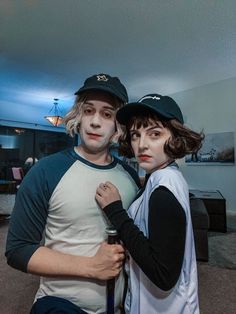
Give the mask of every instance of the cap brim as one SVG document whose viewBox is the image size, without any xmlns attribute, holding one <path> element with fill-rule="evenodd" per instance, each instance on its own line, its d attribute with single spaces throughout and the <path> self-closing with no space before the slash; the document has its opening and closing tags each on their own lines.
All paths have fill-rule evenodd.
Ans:
<svg viewBox="0 0 236 314">
<path fill-rule="evenodd" d="M 157 111 L 155 110 L 151 107 L 145 104 L 139 103 L 137 103 L 133 102 L 135 103 L 130 103 L 119 109 L 117 113 L 116 118 L 119 123 L 123 125 L 126 125 L 135 114 L 140 113 L 145 113 L 149 111 L 150 113 L 150 111 L 157 114 Z"/>
<path fill-rule="evenodd" d="M 172 119 L 176 119 L 182 124 L 184 123 L 183 120 L 181 111 L 179 117 L 175 116 L 173 116 L 173 114 L 156 107 L 154 108 L 150 105 L 139 102 L 135 102 L 133 103 L 129 103 L 123 107 L 118 110 L 116 117 L 117 120 L 120 124 L 125 125 L 129 122 L 132 117 L 138 114 L 144 114 L 148 112 L 158 115 L 168 120 Z"/>
<path fill-rule="evenodd" d="M 109 86 L 105 86 L 97 85 L 99 86 L 88 87 L 90 86 L 80 88 L 75 94 L 76 95 L 78 95 L 82 93 L 83 92 L 91 90 L 97 90 L 107 92 L 120 99 L 121 101 L 126 102 L 127 100 L 124 96 L 116 91 L 115 91 L 111 88 Z"/>
</svg>

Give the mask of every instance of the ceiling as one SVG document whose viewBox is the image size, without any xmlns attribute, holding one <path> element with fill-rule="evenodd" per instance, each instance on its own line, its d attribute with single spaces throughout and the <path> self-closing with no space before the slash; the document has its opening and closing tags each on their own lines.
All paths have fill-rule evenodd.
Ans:
<svg viewBox="0 0 236 314">
<path fill-rule="evenodd" d="M 83 83 L 84 79 L 93 74 L 103 72 L 119 77 L 126 86 L 131 100 L 136 99 L 151 91 L 163 94 L 171 94 L 236 76 L 236 0 L 94 0 L 0 0 L 0 119 L 10 119 L 18 121 L 47 124 L 43 117 L 52 108 L 53 98 L 59 98 L 59 105 L 63 114 L 73 105 L 74 93 Z M 36 113 L 32 116 L 32 109 Z"/>
</svg>

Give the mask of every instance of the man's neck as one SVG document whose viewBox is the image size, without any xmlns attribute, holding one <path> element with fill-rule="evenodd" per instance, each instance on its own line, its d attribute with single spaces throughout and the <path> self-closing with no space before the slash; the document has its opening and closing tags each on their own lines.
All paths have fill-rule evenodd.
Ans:
<svg viewBox="0 0 236 314">
<path fill-rule="evenodd" d="M 92 152 L 89 150 L 80 145 L 76 147 L 75 148 L 76 152 L 82 157 L 92 163 L 99 165 L 107 165 L 111 163 L 112 162 L 112 158 L 108 151 L 109 150 L 98 152 Z"/>
</svg>

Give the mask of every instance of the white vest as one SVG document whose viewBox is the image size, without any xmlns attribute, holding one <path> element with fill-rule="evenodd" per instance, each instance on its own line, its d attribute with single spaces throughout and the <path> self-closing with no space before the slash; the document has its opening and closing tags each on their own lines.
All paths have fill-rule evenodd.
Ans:
<svg viewBox="0 0 236 314">
<path fill-rule="evenodd" d="M 144 192 L 129 208 L 128 213 L 133 219 L 135 223 L 147 238 L 149 235 L 148 231 L 149 199 L 151 194 L 159 185 L 164 186 L 170 190 L 184 209 L 186 217 L 186 239 L 183 263 L 179 279 L 175 286 L 171 290 L 166 292 L 160 289 L 150 281 L 131 257 L 128 265 L 129 277 L 129 286 L 125 304 L 126 313 L 135 314 L 155 314 L 159 313 L 172 314 L 199 314 L 198 295 L 197 269 L 193 234 L 192 227 L 189 204 L 189 196 L 188 187 L 186 182 L 178 168 L 174 165 L 164 169 L 158 170 L 151 174 L 148 181 Z"/>
</svg>

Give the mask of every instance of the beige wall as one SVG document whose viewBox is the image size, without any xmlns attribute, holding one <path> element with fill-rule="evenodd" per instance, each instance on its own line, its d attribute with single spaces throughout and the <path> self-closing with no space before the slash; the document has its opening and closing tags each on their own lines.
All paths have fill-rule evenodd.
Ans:
<svg viewBox="0 0 236 314">
<path fill-rule="evenodd" d="M 235 147 L 236 145 L 236 77 L 226 80 L 171 95 L 175 99 L 182 109 L 186 124 L 190 127 L 198 131 L 203 129 L 205 133 L 234 132 Z M 184 160 L 180 160 L 179 164 L 184 175 L 190 187 L 191 188 L 211 190 L 218 189 L 223 195 L 226 198 L 227 210 L 236 212 L 236 165 L 219 165 L 200 166 L 186 165 Z"/>
</svg>

